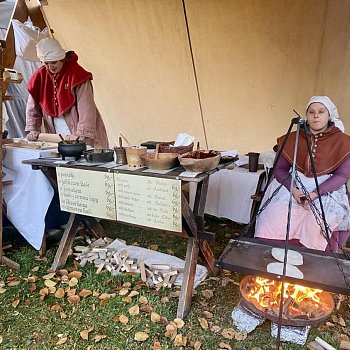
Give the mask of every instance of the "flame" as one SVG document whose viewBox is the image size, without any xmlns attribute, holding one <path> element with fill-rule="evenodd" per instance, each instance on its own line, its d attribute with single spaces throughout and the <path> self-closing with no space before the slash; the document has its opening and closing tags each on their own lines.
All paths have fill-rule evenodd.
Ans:
<svg viewBox="0 0 350 350">
<path fill-rule="evenodd" d="M 254 299 L 263 307 L 270 307 L 279 303 L 281 295 L 282 283 L 277 281 L 261 277 L 256 277 L 252 279 L 253 283 L 249 292 L 247 295 L 250 298 Z M 284 289 L 283 300 L 286 301 L 290 296 L 295 302 L 300 303 L 305 300 L 311 300 L 316 303 L 320 303 L 320 297 L 317 295 L 323 292 L 323 291 L 319 289 L 315 289 L 294 284 L 284 283 Z"/>
</svg>

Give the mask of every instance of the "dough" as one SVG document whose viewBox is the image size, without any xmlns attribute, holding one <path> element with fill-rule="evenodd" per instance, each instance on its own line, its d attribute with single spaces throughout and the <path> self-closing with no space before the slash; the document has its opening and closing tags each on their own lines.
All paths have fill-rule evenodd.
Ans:
<svg viewBox="0 0 350 350">
<path fill-rule="evenodd" d="M 303 279 L 304 277 L 303 273 L 296 267 L 294 265 L 288 264 L 286 266 L 286 276 L 294 278 Z M 285 264 L 278 262 L 274 262 L 267 265 L 267 272 L 283 276 L 283 265 Z"/>
<path fill-rule="evenodd" d="M 302 265 L 303 263 L 303 258 L 302 254 L 296 251 L 292 250 L 288 250 L 287 255 L 287 263 L 293 265 Z M 272 250 L 271 252 L 273 257 L 277 260 L 281 262 L 284 262 L 285 250 L 280 248 L 272 248 Z"/>
</svg>

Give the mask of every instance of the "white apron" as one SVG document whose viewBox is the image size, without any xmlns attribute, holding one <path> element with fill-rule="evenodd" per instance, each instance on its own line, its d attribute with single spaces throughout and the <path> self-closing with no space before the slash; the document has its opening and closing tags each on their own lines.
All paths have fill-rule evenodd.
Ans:
<svg viewBox="0 0 350 350">
<path fill-rule="evenodd" d="M 286 240 L 288 207 L 289 203 L 290 193 L 283 185 L 277 194 L 262 212 L 257 219 L 255 233 L 255 237 L 280 240 Z M 325 250 L 327 245 L 327 241 L 323 234 L 320 226 L 317 222 L 309 205 L 305 208 L 297 203 L 292 196 L 292 204 L 290 226 L 289 239 L 297 239 L 305 246 L 312 249 Z M 350 209 L 345 184 L 337 190 L 322 196 L 322 202 L 327 222 L 331 232 L 336 231 L 350 230 Z M 314 178 L 309 178 L 298 172 L 301 181 L 309 193 L 313 191 L 316 187 Z M 270 185 L 271 192 L 268 188 L 267 193 L 272 193 L 274 189 L 280 185 L 275 178 Z M 324 175 L 317 178 L 320 185 L 322 183 L 333 175 Z M 319 222 L 323 223 L 319 201 L 317 198 L 314 202 L 319 210 L 320 215 Z M 264 202 L 269 197 L 265 195 Z"/>
</svg>

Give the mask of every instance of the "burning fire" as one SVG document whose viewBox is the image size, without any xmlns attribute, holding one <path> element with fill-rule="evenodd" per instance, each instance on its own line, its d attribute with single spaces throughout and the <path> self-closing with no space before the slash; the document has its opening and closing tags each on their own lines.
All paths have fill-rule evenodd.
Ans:
<svg viewBox="0 0 350 350">
<path fill-rule="evenodd" d="M 261 307 L 266 307 L 270 308 L 271 306 L 279 304 L 281 295 L 282 283 L 277 281 L 265 278 L 259 277 L 255 277 L 253 280 L 255 283 L 250 284 L 250 290 L 247 296 L 248 298 L 255 299 Z M 319 289 L 315 289 L 293 284 L 288 283 L 284 283 L 284 289 L 283 300 L 285 303 L 288 299 L 296 303 L 301 303 L 306 300 L 312 301 L 319 305 L 320 302 L 320 297 L 317 295 L 323 292 L 323 291 Z"/>
</svg>

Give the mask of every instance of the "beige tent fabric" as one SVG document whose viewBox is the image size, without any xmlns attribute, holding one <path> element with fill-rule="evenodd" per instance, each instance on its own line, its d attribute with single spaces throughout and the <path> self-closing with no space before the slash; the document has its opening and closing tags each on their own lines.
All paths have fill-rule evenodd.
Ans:
<svg viewBox="0 0 350 350">
<path fill-rule="evenodd" d="M 204 146 L 206 132 L 209 149 L 237 149 L 241 152 L 270 150 L 275 143 L 276 138 L 287 130 L 294 115 L 293 108 L 302 114 L 309 97 L 313 95 L 328 95 L 336 103 L 343 118 L 346 130 L 350 130 L 350 107 L 346 103 L 349 90 L 350 68 L 346 62 L 349 50 L 349 25 L 350 2 L 345 0 L 328 1 L 324 0 L 263 1 L 259 0 L 185 0 L 189 28 L 203 111 L 203 121 L 200 110 L 181 0 L 74 0 L 50 0 L 44 11 L 56 37 L 66 49 L 74 49 L 80 57 L 80 63 L 94 74 L 94 85 L 97 104 L 104 118 L 111 144 L 116 144 L 120 131 L 133 145 L 148 140 L 173 140 L 180 131 L 190 133 Z"/>
</svg>

